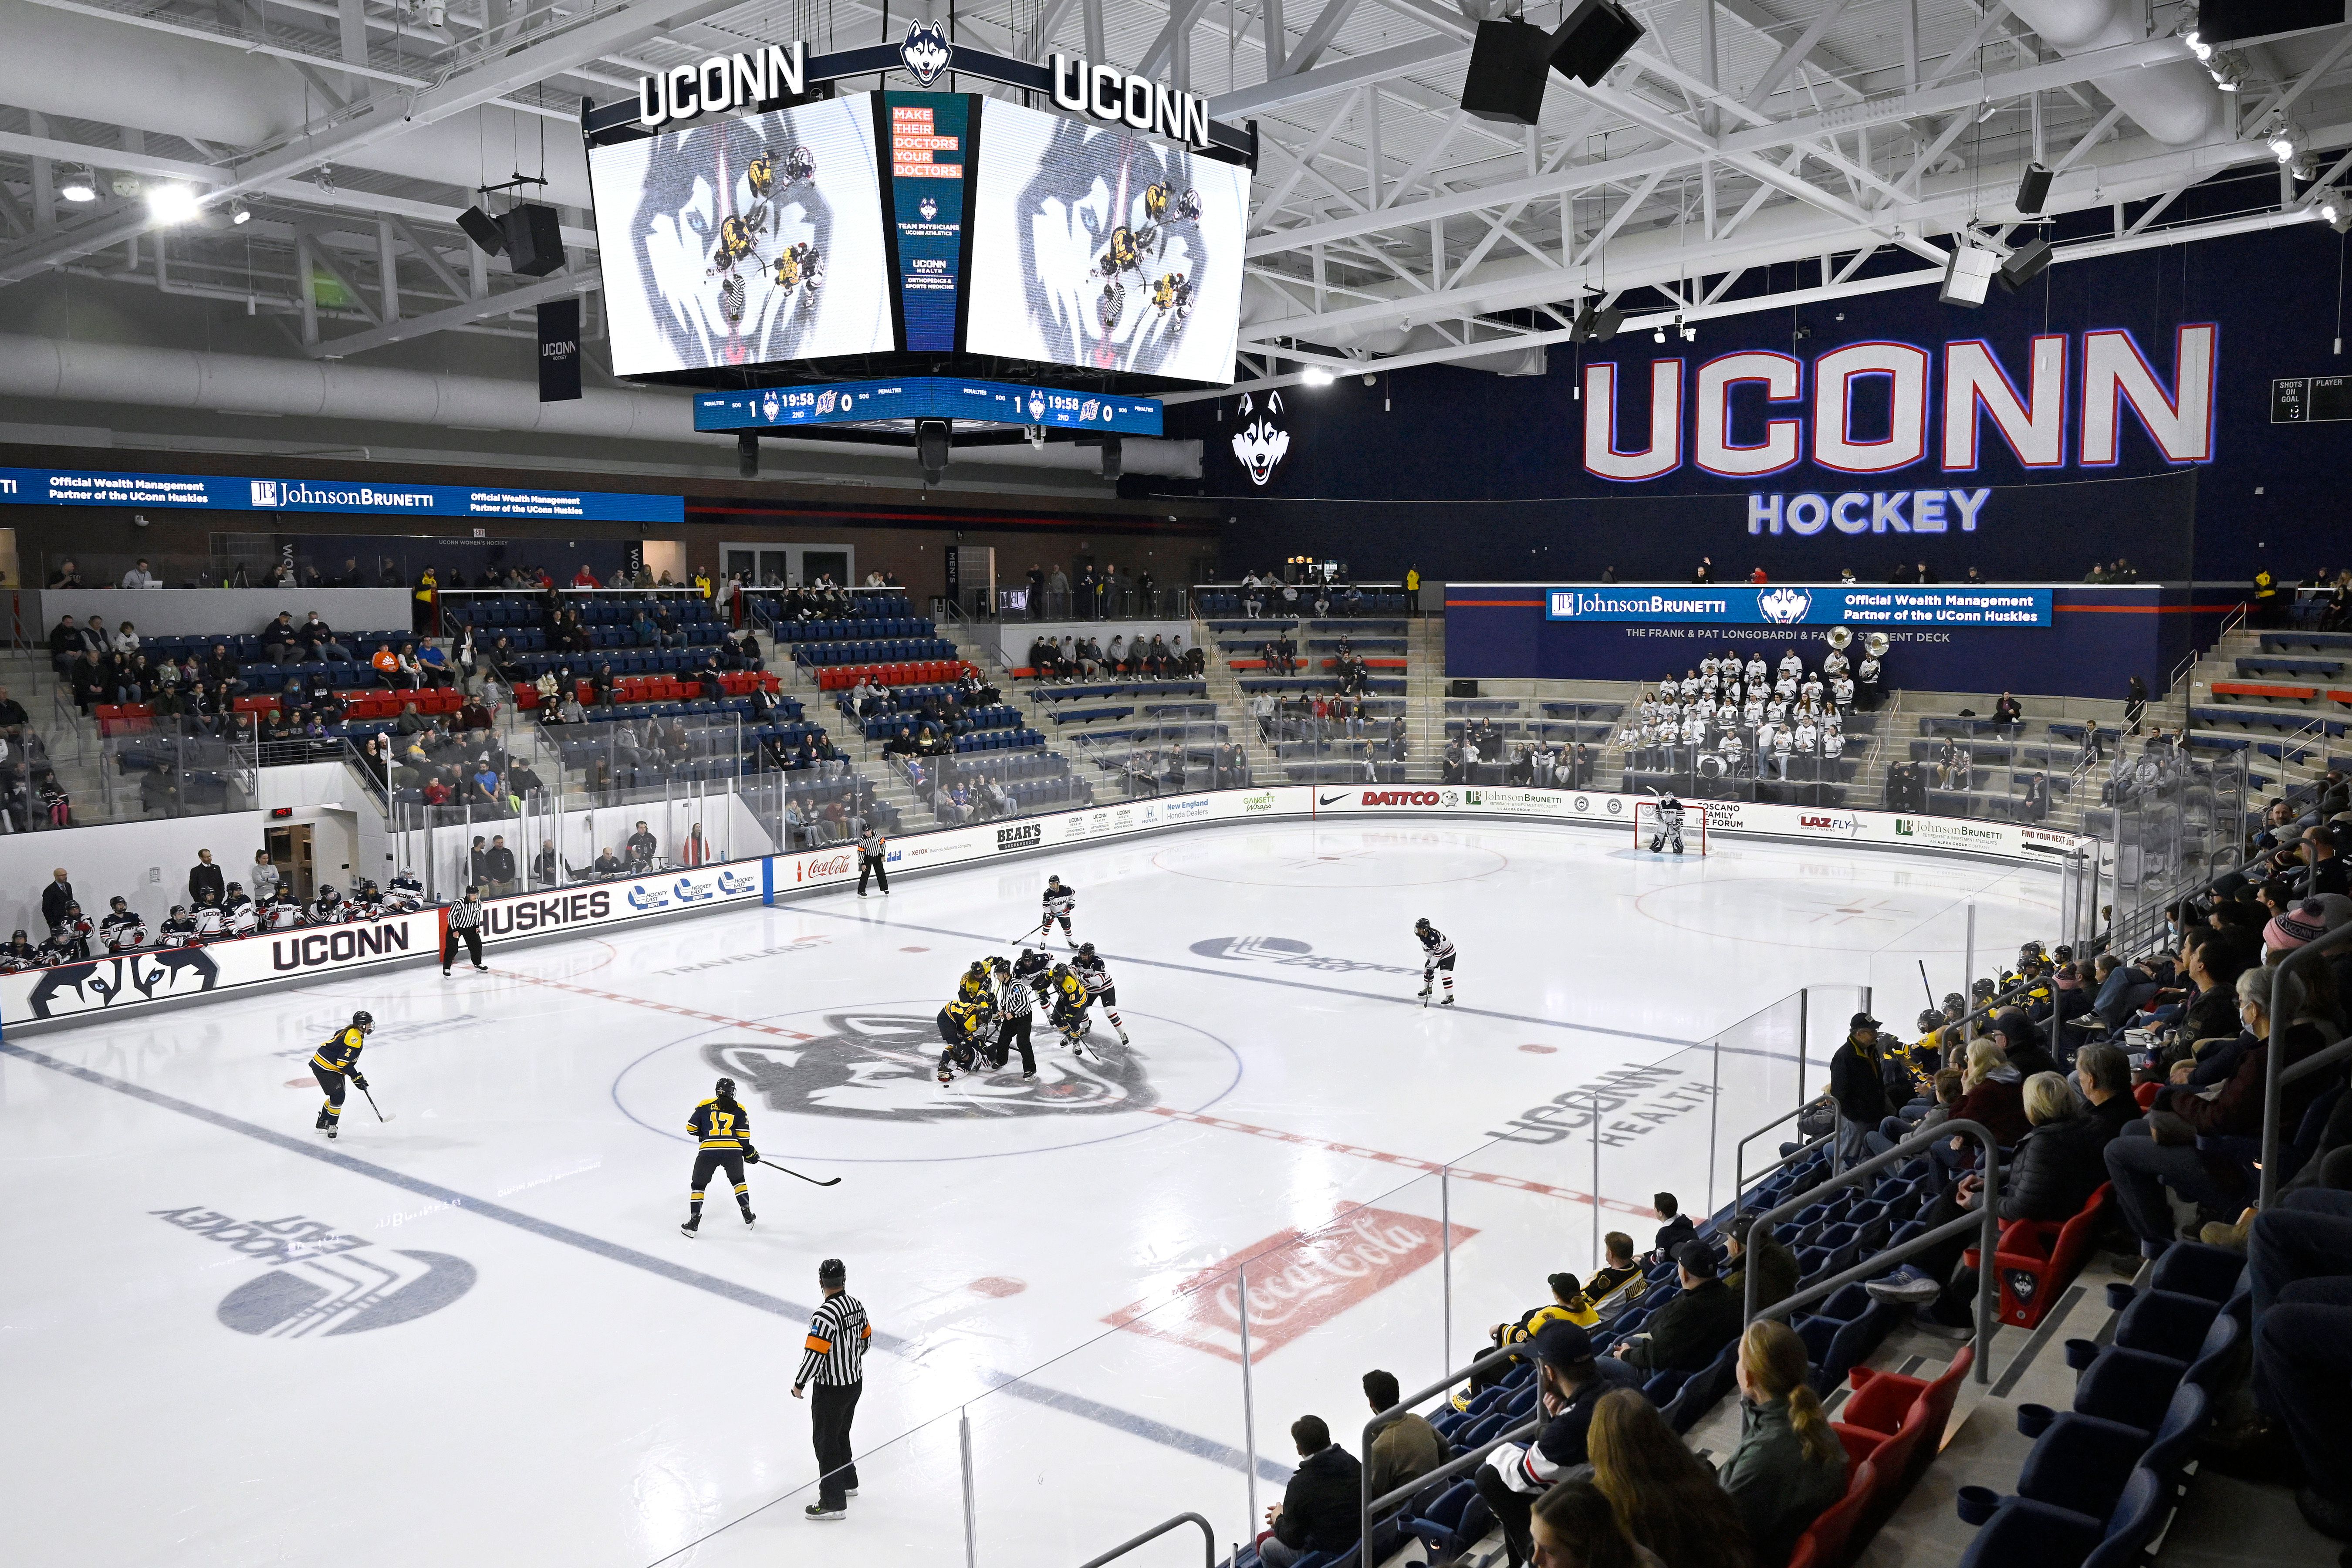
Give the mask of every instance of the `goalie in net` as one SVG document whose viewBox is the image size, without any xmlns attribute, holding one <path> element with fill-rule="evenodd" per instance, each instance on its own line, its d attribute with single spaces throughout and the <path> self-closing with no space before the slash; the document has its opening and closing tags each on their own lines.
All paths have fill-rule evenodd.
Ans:
<svg viewBox="0 0 2352 1568">
<path fill-rule="evenodd" d="M 1651 853 L 1680 855 L 1695 852 L 1702 857 L 1706 853 L 1705 811 L 1691 814 L 1675 795 L 1668 794 L 1652 802 L 1637 802 L 1633 819 L 1637 847 L 1645 844 Z M 1686 819 L 1691 842 L 1686 846 Z"/>
</svg>

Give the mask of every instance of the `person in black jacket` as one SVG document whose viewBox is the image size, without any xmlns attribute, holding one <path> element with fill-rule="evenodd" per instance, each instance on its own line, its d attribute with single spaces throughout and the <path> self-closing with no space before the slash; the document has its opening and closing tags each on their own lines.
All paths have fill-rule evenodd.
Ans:
<svg viewBox="0 0 2352 1568">
<path fill-rule="evenodd" d="M 1269 1568 L 1288 1568 L 1311 1552 L 1343 1552 L 1355 1544 L 1360 1535 L 1360 1468 L 1359 1460 L 1336 1445 L 1323 1418 L 1309 1415 L 1294 1421 L 1290 1432 L 1302 1460 L 1286 1485 L 1284 1499 L 1267 1509 L 1266 1521 L 1271 1533 L 1258 1538 L 1259 1560 Z"/>
<path fill-rule="evenodd" d="M 76 904 L 76 897 L 66 868 L 61 867 L 54 869 L 52 882 L 42 889 L 41 904 L 44 924 L 48 929 L 53 930 L 64 921 L 68 910 Z"/>
<path fill-rule="evenodd" d="M 210 849 L 199 849 L 198 863 L 190 869 L 187 885 L 192 904 L 200 904 L 205 901 L 205 894 L 209 892 L 212 903 L 220 904 L 225 897 L 225 881 L 223 870 L 214 860 Z"/>
<path fill-rule="evenodd" d="M 2089 1108 L 2087 1117 L 2105 1124 L 2108 1139 L 2119 1134 L 2127 1124 L 2140 1118 L 2141 1110 L 2131 1089 L 2129 1058 L 2119 1047 L 2100 1043 L 2084 1046 L 2075 1058 L 2075 1082 Z"/>
<path fill-rule="evenodd" d="M 2058 1066 L 2045 1047 L 2040 1031 L 2023 1009 L 2011 1007 L 1995 1014 L 1990 1032 L 2003 1047 L 2009 1064 L 2027 1078 L 2042 1073 L 2057 1073 Z"/>
<path fill-rule="evenodd" d="M 2096 1189 L 2107 1180 L 2103 1150 L 2114 1134 L 2105 1118 L 2081 1114 L 2075 1099 L 2061 1074 L 2044 1071 L 2029 1078 L 2024 1087 L 2025 1108 L 2032 1128 L 2004 1166 L 1998 1213 L 2002 1220 L 2063 1221 L 2079 1211 Z"/>
<path fill-rule="evenodd" d="M 1619 1387 L 1635 1387 L 1635 1374 L 1621 1362 L 1599 1360 L 1587 1331 L 1570 1321 L 1548 1323 L 1535 1337 L 1540 1412 L 1549 1418 L 1533 1443 L 1497 1445 L 1473 1475 L 1477 1491 L 1502 1524 L 1509 1568 L 1518 1568 L 1535 1555 L 1529 1523 L 1536 1500 L 1570 1470 L 1588 1463 L 1587 1437 L 1594 1407 L 1602 1396 Z"/>
<path fill-rule="evenodd" d="M 1645 1268 L 1671 1259 L 1677 1247 L 1696 1236 L 1696 1226 L 1690 1217 L 1680 1213 L 1678 1200 L 1671 1192 L 1654 1193 L 1654 1211 L 1663 1223 L 1654 1237 L 1654 1248 L 1641 1260 Z"/>
<path fill-rule="evenodd" d="M 1870 1141 L 1891 1110 L 1878 1042 L 1880 1022 L 1864 1010 L 1851 1016 L 1849 1036 L 1833 1055 L 1830 1068 L 1830 1092 L 1837 1106 L 1839 1120 L 1837 1152 L 1842 1164 L 1860 1163 L 1874 1152 Z"/>
<path fill-rule="evenodd" d="M 1685 1242 L 1675 1252 L 1682 1293 L 1655 1311 L 1640 1335 L 1618 1342 L 1610 1352 L 1616 1360 L 1643 1376 L 1664 1370 L 1697 1371 L 1706 1368 L 1740 1331 L 1743 1305 L 1721 1281 L 1712 1247 L 1702 1239 Z"/>
</svg>

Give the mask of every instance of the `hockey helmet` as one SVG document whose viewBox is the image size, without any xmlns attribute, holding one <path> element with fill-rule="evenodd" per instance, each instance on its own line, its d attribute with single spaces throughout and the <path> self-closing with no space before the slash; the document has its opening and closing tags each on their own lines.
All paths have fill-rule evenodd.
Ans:
<svg viewBox="0 0 2352 1568">
<path fill-rule="evenodd" d="M 1093 942 L 1089 942 L 1080 945 L 1077 951 L 1080 956 L 1088 957 L 1095 956 L 1096 947 Z"/>
<path fill-rule="evenodd" d="M 1415 930 L 1423 930 L 1430 929 L 1432 923 L 1425 916 L 1415 921 Z"/>
<path fill-rule="evenodd" d="M 718 1079 L 715 1087 L 716 1092 L 721 1095 L 731 1096 L 736 1092 L 735 1080 L 730 1077 L 722 1077 Z"/>
<path fill-rule="evenodd" d="M 372 1013 L 366 1010 L 357 1010 L 352 1016 L 352 1024 L 365 1032 L 372 1031 L 375 1022 Z"/>
<path fill-rule="evenodd" d="M 322 884 L 319 889 L 319 897 L 321 901 L 332 899 L 336 896 L 336 889 L 331 885 Z"/>
<path fill-rule="evenodd" d="M 1944 1026 L 1946 1021 L 1941 1012 L 1934 1009 L 1926 1009 L 1921 1011 L 1916 1019 L 1916 1026 L 1924 1033 L 1931 1033 Z"/>
<path fill-rule="evenodd" d="M 1958 992 L 1948 993 L 1942 1003 L 1943 1010 L 1948 1017 L 1956 1016 L 1967 1010 L 1967 1003 Z"/>
<path fill-rule="evenodd" d="M 1971 995 L 1978 1000 L 1989 999 L 1996 994 L 1997 988 L 1995 982 L 1990 978 L 1979 978 L 1972 984 Z"/>
<path fill-rule="evenodd" d="M 182 918 L 186 914 L 185 905 L 173 905 L 170 911 L 171 918 Z"/>
<path fill-rule="evenodd" d="M 127 908 L 127 898 L 119 895 L 113 897 L 110 901 L 111 909 L 119 910 Z"/>
</svg>

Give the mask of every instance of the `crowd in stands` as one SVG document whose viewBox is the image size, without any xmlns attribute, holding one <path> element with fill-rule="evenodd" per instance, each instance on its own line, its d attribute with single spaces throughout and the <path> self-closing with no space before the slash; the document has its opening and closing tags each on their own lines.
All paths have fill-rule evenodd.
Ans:
<svg viewBox="0 0 2352 1568">
<path fill-rule="evenodd" d="M 1149 680 L 1201 679 L 1205 669 L 1205 657 L 1200 647 L 1186 648 L 1181 633 L 1171 639 L 1155 634 L 1148 643 L 1139 636 L 1132 640 L 1114 634 L 1106 646 L 1096 637 L 1054 638 L 1043 636 L 1033 642 L 1027 653 L 1027 667 L 1040 682 L 1091 681 L 1100 679 Z"/>
<path fill-rule="evenodd" d="M 1769 673 L 1762 653 L 1712 655 L 1679 678 L 1669 676 L 1624 711 L 1612 742 L 1627 769 L 1705 773 L 1722 777 L 1785 780 L 1819 777 L 1820 764 L 1843 756 L 1846 727 L 1853 714 L 1873 712 L 1879 703 L 1883 672 L 1879 659 L 1866 652 L 1857 667 L 1838 647 L 1828 647 L 1818 668 L 1810 670 L 1793 645 Z"/>
<path fill-rule="evenodd" d="M 1159 584 L 1148 567 L 1131 574 L 1114 562 L 1097 571 L 1090 563 L 1081 566 L 1074 579 L 1060 563 L 1047 568 L 1034 562 L 1026 573 L 1025 608 L 1030 619 L 1112 619 L 1151 611 Z"/>
<path fill-rule="evenodd" d="M 1469 721 L 1461 736 L 1450 738 L 1443 755 L 1443 780 L 1447 783 L 1482 782 L 1483 775 L 1472 771 L 1480 767 L 1500 766 L 1503 783 L 1540 787 L 1581 788 L 1591 785 L 1598 757 L 1589 744 L 1507 739 L 1489 718 Z"/>
<path fill-rule="evenodd" d="M 1375 597 L 1356 583 L 1305 582 L 1285 581 L 1278 573 L 1270 571 L 1263 574 L 1247 572 L 1241 580 L 1239 596 L 1243 612 L 1251 619 L 1264 619 L 1270 616 L 1294 619 L 1308 616 L 1318 619 L 1367 616 L 1376 613 Z M 1418 589 L 1417 574 L 1412 574 L 1413 586 Z"/>
</svg>

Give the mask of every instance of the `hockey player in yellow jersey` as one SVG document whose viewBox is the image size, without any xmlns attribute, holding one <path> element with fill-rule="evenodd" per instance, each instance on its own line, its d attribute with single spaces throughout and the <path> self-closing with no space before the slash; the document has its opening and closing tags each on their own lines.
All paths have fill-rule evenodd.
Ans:
<svg viewBox="0 0 2352 1568">
<path fill-rule="evenodd" d="M 976 999 L 961 994 L 943 1007 L 937 1016 L 937 1026 L 945 1047 L 938 1066 L 938 1079 L 942 1085 L 951 1082 L 956 1068 L 970 1072 L 978 1066 L 980 1047 L 991 1039 L 995 1017 L 994 989 L 987 984 L 985 971 L 975 965 L 981 975 L 983 994 Z"/>
<path fill-rule="evenodd" d="M 1056 963 L 1049 975 L 1046 992 L 1051 1024 L 1061 1032 L 1065 1044 L 1083 1058 L 1086 1052 L 1083 1041 L 1092 1025 L 1086 1013 L 1092 996 L 1086 981 L 1067 964 Z"/>
<path fill-rule="evenodd" d="M 331 1141 L 339 1135 L 340 1118 L 346 1095 L 346 1083 L 365 1091 L 368 1082 L 357 1068 L 356 1062 L 375 1023 L 371 1013 L 363 1010 L 353 1013 L 351 1023 L 339 1029 L 315 1051 L 310 1064 L 326 1097 L 314 1123 L 314 1130 L 323 1131 Z"/>
<path fill-rule="evenodd" d="M 993 1000 L 994 991 L 987 961 L 974 961 L 959 981 L 956 1001 L 965 1003 Z"/>
<path fill-rule="evenodd" d="M 759 1162 L 758 1152 L 751 1142 L 748 1110 L 735 1099 L 735 1083 L 731 1078 L 721 1078 L 716 1082 L 714 1097 L 699 1102 L 686 1125 L 699 1145 L 690 1182 L 690 1216 L 679 1228 L 691 1240 L 698 1232 L 707 1184 L 713 1174 L 723 1170 L 731 1183 L 745 1227 L 752 1226 L 756 1216 L 751 1207 L 744 1165 Z"/>
</svg>

